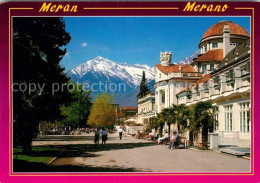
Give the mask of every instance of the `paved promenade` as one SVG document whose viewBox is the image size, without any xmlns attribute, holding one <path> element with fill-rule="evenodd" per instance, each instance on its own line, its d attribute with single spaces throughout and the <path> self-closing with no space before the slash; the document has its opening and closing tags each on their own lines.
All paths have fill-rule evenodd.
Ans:
<svg viewBox="0 0 260 183">
<path fill-rule="evenodd" d="M 124 138 L 120 141 L 117 134 L 110 134 L 106 145 L 99 144 L 99 147 L 95 147 L 93 143 L 93 134 L 82 136 L 50 136 L 39 139 L 33 142 L 34 146 L 41 146 L 50 145 L 60 149 L 62 152 L 61 156 L 56 159 L 50 166 L 83 166 L 94 168 L 95 171 L 106 169 L 106 171 L 129 171 L 152 172 L 250 172 L 250 160 L 245 159 L 210 151 L 199 151 L 187 149 L 180 149 L 170 150 L 166 149 L 166 146 L 158 145 L 152 142 L 146 140 L 136 139 L 130 136 Z"/>
</svg>

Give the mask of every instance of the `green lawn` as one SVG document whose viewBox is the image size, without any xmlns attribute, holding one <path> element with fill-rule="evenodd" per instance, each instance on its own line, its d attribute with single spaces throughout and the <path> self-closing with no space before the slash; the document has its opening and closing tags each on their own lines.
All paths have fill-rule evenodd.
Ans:
<svg viewBox="0 0 260 183">
<path fill-rule="evenodd" d="M 16 160 L 23 160 L 29 162 L 42 163 L 47 164 L 55 157 L 59 155 L 59 152 L 56 150 L 50 147 L 44 147 L 40 146 L 38 147 L 32 147 L 32 152 L 29 154 L 23 154 L 22 152 L 22 148 L 18 147 L 13 149 L 13 159 Z"/>
</svg>

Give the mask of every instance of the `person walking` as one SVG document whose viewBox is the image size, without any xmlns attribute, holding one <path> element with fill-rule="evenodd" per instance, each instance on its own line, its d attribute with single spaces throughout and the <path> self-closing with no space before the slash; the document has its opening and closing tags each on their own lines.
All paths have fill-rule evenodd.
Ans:
<svg viewBox="0 0 260 183">
<path fill-rule="evenodd" d="M 120 126 L 120 129 L 118 130 L 120 141 L 122 138 L 122 136 L 123 130 Z"/>
<path fill-rule="evenodd" d="M 103 127 L 101 132 L 102 138 L 102 144 L 105 144 L 107 140 L 107 136 L 108 134 L 107 130 Z"/>
<path fill-rule="evenodd" d="M 94 140 L 95 144 L 95 145 L 99 144 L 100 132 L 99 128 L 96 128 L 94 132 L 95 132 Z"/>
</svg>

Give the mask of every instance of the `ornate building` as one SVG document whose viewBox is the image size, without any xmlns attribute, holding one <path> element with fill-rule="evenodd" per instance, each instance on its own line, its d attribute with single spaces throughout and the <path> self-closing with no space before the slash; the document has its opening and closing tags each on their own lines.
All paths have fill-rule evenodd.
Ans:
<svg viewBox="0 0 260 183">
<path fill-rule="evenodd" d="M 165 107 L 169 107 L 173 104 L 185 104 L 189 106 L 194 104 L 199 101 L 205 101 L 210 100 L 218 107 L 219 111 L 217 116 L 219 124 L 215 124 L 214 130 L 218 135 L 219 145 L 233 145 L 249 147 L 251 143 L 250 99 L 251 88 L 250 79 L 250 37 L 246 30 L 241 26 L 230 21 L 221 21 L 208 29 L 204 34 L 199 44 L 201 54 L 189 65 L 175 65 L 171 63 L 171 60 L 168 55 L 172 53 L 161 53 L 161 64 L 156 64 L 155 71 L 156 76 L 155 81 L 155 99 L 156 111 L 159 112 Z"/>
<path fill-rule="evenodd" d="M 145 127 L 149 122 L 151 118 L 155 116 L 155 110 L 154 106 L 155 102 L 155 95 L 150 92 L 149 92 L 143 97 L 138 98 L 138 111 L 137 124 L 141 124 Z"/>
</svg>

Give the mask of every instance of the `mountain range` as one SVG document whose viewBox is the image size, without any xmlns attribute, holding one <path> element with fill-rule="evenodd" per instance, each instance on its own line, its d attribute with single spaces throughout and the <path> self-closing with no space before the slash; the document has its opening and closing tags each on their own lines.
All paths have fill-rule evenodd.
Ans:
<svg viewBox="0 0 260 183">
<path fill-rule="evenodd" d="M 186 65 L 187 64 L 191 64 L 192 63 L 194 58 L 195 58 L 200 54 L 200 50 L 195 51 L 193 54 L 189 55 L 191 56 L 186 57 L 180 61 L 177 62 L 177 64 L 182 64 Z"/>
<path fill-rule="evenodd" d="M 120 63 L 110 60 L 101 56 L 98 56 L 93 59 L 87 61 L 79 65 L 66 73 L 71 78 L 73 82 L 80 83 L 84 84 L 85 89 L 91 89 L 93 100 L 97 93 L 104 92 L 112 93 L 114 96 L 114 102 L 120 104 L 120 107 L 137 107 L 137 100 L 136 96 L 139 91 L 139 87 L 142 77 L 143 71 L 145 72 L 147 83 L 148 88 L 154 92 L 154 87 L 153 87 L 155 75 L 154 74 L 154 68 L 146 65 L 135 64 L 131 65 L 124 62 Z M 176 63 L 181 64 L 190 64 L 193 60 L 200 53 L 199 50 L 194 52 L 191 56 L 186 57 L 182 60 Z"/>
<path fill-rule="evenodd" d="M 148 87 L 152 89 L 154 81 L 154 72 L 152 68 L 146 65 L 135 64 L 131 65 L 124 62 L 123 63 L 119 63 L 100 56 L 98 56 L 93 59 L 81 64 L 73 69 L 67 72 L 67 75 L 75 82 L 81 83 L 90 88 L 84 88 L 92 90 L 92 96 L 98 93 L 105 91 L 114 95 L 114 103 L 119 103 L 121 107 L 126 106 L 137 106 L 137 100 L 136 96 L 139 91 L 139 85 L 141 81 L 143 72 L 144 71 L 146 76 L 147 82 Z"/>
</svg>

